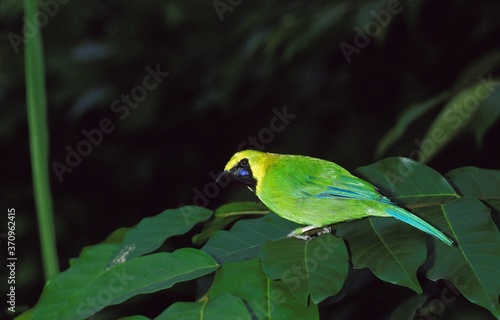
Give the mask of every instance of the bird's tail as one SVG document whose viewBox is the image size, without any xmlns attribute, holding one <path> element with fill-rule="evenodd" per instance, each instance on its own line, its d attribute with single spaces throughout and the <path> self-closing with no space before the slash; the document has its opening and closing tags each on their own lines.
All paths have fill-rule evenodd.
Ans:
<svg viewBox="0 0 500 320">
<path fill-rule="evenodd" d="M 402 208 L 396 207 L 386 209 L 386 212 L 395 218 L 404 222 L 416 228 L 437 238 L 448 245 L 452 247 L 454 241 L 445 235 L 440 231 L 431 225 L 415 215 L 409 212 Z"/>
</svg>

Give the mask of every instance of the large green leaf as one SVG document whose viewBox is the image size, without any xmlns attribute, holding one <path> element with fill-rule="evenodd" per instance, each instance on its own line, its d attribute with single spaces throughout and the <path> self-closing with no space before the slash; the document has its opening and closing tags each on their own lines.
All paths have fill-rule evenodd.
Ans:
<svg viewBox="0 0 500 320">
<path fill-rule="evenodd" d="M 150 293 L 171 287 L 175 283 L 197 278 L 213 271 L 218 268 L 217 263 L 208 255 L 202 251 L 190 248 L 184 248 L 171 253 L 162 252 L 136 258 L 107 269 L 109 258 L 116 250 L 117 246 L 112 244 L 102 244 L 85 249 L 72 267 L 65 271 L 53 277 L 47 282 L 41 297 L 32 313 L 32 319 L 81 319 L 91 316 L 106 306 L 118 304 L 138 294 Z"/>
<path fill-rule="evenodd" d="M 254 258 L 241 261 L 229 262 L 223 265 L 216 273 L 213 284 L 207 294 L 209 298 L 213 298 L 224 293 L 228 293 L 246 300 L 252 310 L 253 315 L 258 319 L 282 319 L 286 320 L 291 319 L 317 319 L 319 318 L 317 305 L 313 304 L 306 306 L 298 302 L 287 286 L 280 281 L 274 281 L 268 278 L 264 272 L 258 259 Z"/>
<path fill-rule="evenodd" d="M 499 301 L 500 289 L 500 233 L 490 218 L 489 208 L 476 199 L 472 198 L 462 198 L 438 207 L 444 213 L 450 229 L 453 233 L 453 238 L 458 242 L 458 247 L 450 247 L 437 242 L 434 257 L 429 262 L 429 268 L 427 272 L 427 277 L 432 280 L 445 279 L 453 283 L 467 299 L 489 310 L 495 317 L 500 318 L 500 305 Z"/>
<path fill-rule="evenodd" d="M 260 261 L 256 258 L 233 262 L 228 262 L 225 264 L 216 272 L 213 284 L 207 294 L 210 297 L 214 297 L 222 294 L 226 292 L 242 298 L 250 302 L 264 293 L 267 287 L 267 278 L 261 267 Z"/>
<path fill-rule="evenodd" d="M 251 319 L 251 315 L 241 299 L 227 293 L 225 293 L 215 297 L 214 299 L 204 299 L 199 302 L 176 302 L 154 319 L 157 320 L 189 320 L 193 319 L 206 320 L 240 320 Z"/>
<path fill-rule="evenodd" d="M 129 231 L 125 238 L 111 259 L 109 267 L 113 267 L 115 265 L 153 251 L 160 247 L 167 238 L 177 235 L 183 234 L 190 230 L 195 224 L 206 220 L 212 215 L 212 211 L 201 207 L 191 206 L 186 206 L 176 209 L 168 209 L 153 217 L 145 218 L 133 229 Z"/>
<path fill-rule="evenodd" d="M 238 221 L 229 231 L 219 231 L 212 236 L 202 249 L 213 256 L 221 263 L 229 261 L 234 261 L 257 256 L 258 250 L 263 243 L 268 240 L 275 240 L 283 238 L 292 230 L 298 227 L 299 225 L 281 218 L 274 214 L 273 212 L 263 217 L 256 219 L 250 219 Z"/>
<path fill-rule="evenodd" d="M 474 167 L 465 167 L 450 171 L 447 175 L 451 182 L 461 195 L 473 197 L 480 199 L 493 208 L 498 211 L 500 211 L 500 170 L 483 169 Z"/>
<path fill-rule="evenodd" d="M 348 274 L 349 260 L 347 250 L 342 240 L 330 234 L 325 234 L 308 241 L 304 241 L 293 238 L 284 239 L 275 241 L 267 241 L 262 247 L 260 253 L 263 269 L 270 278 L 274 280 L 279 279 L 283 281 L 294 295 L 303 305 L 307 306 L 310 295 L 315 304 L 317 304 L 340 291 Z"/>
<path fill-rule="evenodd" d="M 387 196 L 392 200 L 410 209 L 415 208 L 439 204 L 458 198 L 459 196 L 444 177 L 436 171 L 422 164 L 407 158 L 395 157 L 381 160 L 371 165 L 358 168 L 357 171 L 367 180 L 371 182 L 375 185 Z"/>
<path fill-rule="evenodd" d="M 347 240 L 350 249 L 353 267 L 357 269 L 365 268 L 369 268 L 377 277 L 386 282 L 408 287 L 418 293 L 423 292 L 416 277 L 417 269 L 424 264 L 426 257 L 426 250 L 424 233 L 402 222 L 392 218 L 379 218 L 373 217 L 354 222 L 344 223 L 338 226 L 337 231 L 337 235 Z"/>
</svg>

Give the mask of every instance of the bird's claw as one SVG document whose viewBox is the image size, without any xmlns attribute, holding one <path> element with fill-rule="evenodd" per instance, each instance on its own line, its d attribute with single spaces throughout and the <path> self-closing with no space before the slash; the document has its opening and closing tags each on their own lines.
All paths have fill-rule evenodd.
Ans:
<svg viewBox="0 0 500 320">
<path fill-rule="evenodd" d="M 328 226 L 326 227 L 321 228 L 321 230 L 317 232 L 317 236 L 328 233 L 332 233 L 333 228 Z"/>
<path fill-rule="evenodd" d="M 303 240 L 308 240 L 326 233 L 330 233 L 332 232 L 332 228 L 328 226 L 326 227 L 306 226 L 308 227 L 299 228 L 294 230 L 287 235 L 287 237 L 292 237 Z"/>
<path fill-rule="evenodd" d="M 295 230 L 294 230 L 288 234 L 287 237 L 293 237 L 302 240 L 308 240 L 312 239 L 312 237 L 308 235 L 302 234 L 297 234 Z"/>
</svg>

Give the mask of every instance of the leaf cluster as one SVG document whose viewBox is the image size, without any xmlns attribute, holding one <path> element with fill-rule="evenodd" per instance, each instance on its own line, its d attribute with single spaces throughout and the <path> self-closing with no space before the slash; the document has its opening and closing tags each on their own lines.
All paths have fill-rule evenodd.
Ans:
<svg viewBox="0 0 500 320">
<path fill-rule="evenodd" d="M 498 230 L 498 212 L 500 208 L 500 171 L 469 167 L 453 170 L 444 176 L 424 165 L 405 158 L 388 158 L 358 170 L 363 177 L 376 185 L 395 201 L 431 223 L 456 241 L 456 246 L 450 247 L 397 220 L 388 218 L 369 218 L 337 225 L 335 234 L 325 234 L 308 241 L 286 238 L 286 234 L 299 225 L 282 219 L 258 203 L 230 203 L 214 212 L 200 207 L 190 206 L 167 210 L 156 216 L 142 220 L 136 227 L 117 230 L 102 243 L 85 248 L 69 269 L 53 277 L 48 281 L 36 306 L 22 315 L 18 319 L 80 319 L 89 317 L 112 305 L 122 304 L 132 297 L 162 291 L 182 282 L 198 280 L 197 298 L 193 301 L 176 301 L 154 319 L 318 319 L 331 303 L 339 305 L 353 303 L 348 297 L 357 291 L 349 279 L 359 269 L 368 269 L 382 282 L 411 289 L 413 293 L 399 304 L 392 304 L 386 315 L 398 319 L 403 315 L 410 317 L 426 312 L 432 292 L 439 290 L 444 313 L 453 302 L 448 296 L 465 298 L 462 303 L 479 306 L 489 312 L 489 317 L 500 318 L 500 234 Z M 165 241 L 174 236 L 185 234 L 200 222 L 204 224 L 203 230 L 193 237 L 193 246 L 167 252 L 159 249 Z M 265 215 L 254 219 L 241 219 L 244 215 Z M 127 319 L 147 319 L 143 315 L 127 317 Z M 204 244 L 200 249 L 196 249 L 197 244 Z"/>
</svg>

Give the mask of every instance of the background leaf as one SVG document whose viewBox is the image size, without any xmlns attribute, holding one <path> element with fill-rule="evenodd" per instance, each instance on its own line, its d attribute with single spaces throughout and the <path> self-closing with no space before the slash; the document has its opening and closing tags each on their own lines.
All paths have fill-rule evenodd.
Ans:
<svg viewBox="0 0 500 320">
<path fill-rule="evenodd" d="M 429 262 L 429 268 L 426 274 L 430 280 L 445 279 L 453 283 L 467 299 L 487 309 L 496 317 L 500 317 L 500 305 L 499 301 L 500 289 L 500 235 L 490 216 L 489 209 L 477 199 L 471 198 L 462 198 L 443 205 L 441 209 L 446 216 L 446 220 L 459 247 L 450 247 L 440 243 L 436 243 L 435 255 Z"/>
<path fill-rule="evenodd" d="M 458 79 L 454 84 L 454 90 L 458 91 L 464 88 L 472 85 L 477 81 L 478 75 L 490 74 L 492 70 L 500 66 L 500 51 L 496 49 L 486 53 L 477 59 L 470 62 L 467 66 L 461 73 Z"/>
<path fill-rule="evenodd" d="M 195 224 L 206 220 L 212 215 L 212 211 L 201 207 L 191 206 L 187 206 L 177 209 L 168 209 L 153 217 L 142 219 L 138 225 L 127 233 L 125 238 L 110 261 L 109 268 L 115 265 L 153 251 L 157 249 L 170 237 L 183 234 L 189 231 Z"/>
<path fill-rule="evenodd" d="M 497 120 L 499 112 L 497 104 L 494 103 L 490 106 L 486 106 L 486 102 L 491 99 L 498 100 L 496 96 L 492 97 L 492 93 L 495 92 L 495 87 L 500 84 L 496 79 L 491 79 L 491 73 L 489 77 L 479 76 L 477 82 L 473 85 L 460 91 L 447 103 L 438 116 L 437 116 L 420 143 L 419 161 L 424 163 L 429 161 L 432 158 L 458 135 L 464 131 L 481 110 L 483 113 L 478 120 L 476 134 L 477 138 L 481 138 L 485 131 Z"/>
<path fill-rule="evenodd" d="M 324 234 L 313 239 L 306 241 L 290 238 L 273 241 L 268 241 L 263 245 L 259 254 L 265 273 L 273 280 L 280 279 L 285 283 L 293 294 L 303 305 L 308 306 L 309 296 L 316 305 L 328 297 L 338 293 L 343 285 L 348 273 L 348 255 L 347 250 L 342 240 L 330 234 Z"/>
<path fill-rule="evenodd" d="M 500 116 L 500 91 L 497 87 L 491 94 L 491 95 L 481 106 L 469 125 L 469 128 L 472 132 L 476 140 L 477 147 L 482 147 L 482 143 L 484 139 L 485 134 L 490 130 L 495 123 L 497 123 Z M 498 79 L 497 77 L 496 82 L 499 84 Z"/>
<path fill-rule="evenodd" d="M 375 158 L 380 158 L 395 142 L 399 140 L 408 129 L 409 126 L 424 115 L 424 114 L 444 101 L 449 97 L 449 93 L 444 93 L 423 102 L 414 103 L 408 106 L 400 115 L 395 125 L 387 132 L 380 139 L 375 152 Z"/>
<path fill-rule="evenodd" d="M 474 167 L 465 167 L 450 171 L 446 174 L 450 181 L 462 196 L 474 197 L 485 202 L 487 204 L 496 210 L 500 212 L 500 171 L 498 170 L 483 169 Z"/>
</svg>

